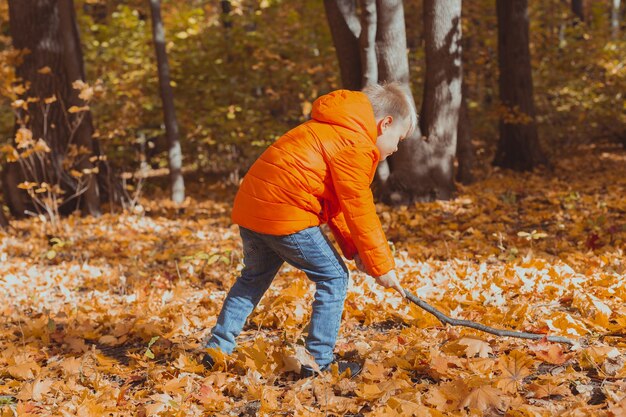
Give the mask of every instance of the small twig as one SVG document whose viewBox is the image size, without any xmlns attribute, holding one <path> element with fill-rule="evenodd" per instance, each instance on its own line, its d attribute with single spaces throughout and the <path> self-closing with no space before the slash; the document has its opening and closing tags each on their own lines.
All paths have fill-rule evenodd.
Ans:
<svg viewBox="0 0 626 417">
<path fill-rule="evenodd" d="M 434 307 L 423 301 L 411 293 L 405 290 L 406 298 L 423 309 L 435 316 L 444 324 L 448 324 L 454 326 L 462 326 L 476 329 L 481 331 L 500 336 L 513 337 L 527 339 L 540 340 L 545 338 L 551 342 L 563 343 L 571 345 L 577 344 L 576 342 L 568 338 L 557 336 L 547 336 L 543 334 L 539 334 L 506 330 L 493 328 L 473 321 L 467 320 L 455 319 L 447 316 Z"/>
<path fill-rule="evenodd" d="M 176 259 L 175 260 L 175 264 L 177 275 L 179 280 L 182 281 L 181 273 L 180 272 L 178 263 Z"/>
<path fill-rule="evenodd" d="M 604 339 L 608 337 L 622 338 L 626 338 L 626 333 L 614 332 L 609 333 L 603 334 L 599 336 L 599 339 Z"/>
</svg>

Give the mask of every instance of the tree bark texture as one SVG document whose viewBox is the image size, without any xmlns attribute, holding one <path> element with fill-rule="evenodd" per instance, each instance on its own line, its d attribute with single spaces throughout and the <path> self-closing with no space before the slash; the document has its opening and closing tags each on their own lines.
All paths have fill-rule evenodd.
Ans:
<svg viewBox="0 0 626 417">
<path fill-rule="evenodd" d="M 468 113 L 467 96 L 467 85 L 463 81 L 462 88 L 462 95 L 461 106 L 459 112 L 459 120 L 457 132 L 457 144 L 456 153 L 458 164 L 456 176 L 456 181 L 466 185 L 472 183 L 474 179 L 472 172 L 474 165 L 474 149 L 471 140 L 471 127 Z"/>
<path fill-rule="evenodd" d="M 621 1 L 619 0 L 612 0 L 611 15 L 611 29 L 612 37 L 615 41 L 619 38 L 620 26 L 620 18 L 619 14 Z"/>
<path fill-rule="evenodd" d="M 221 18 L 223 26 L 226 29 L 230 29 L 232 26 L 232 20 L 230 14 L 232 10 L 232 5 L 230 0 L 220 0 L 221 10 L 222 8 Z"/>
<path fill-rule="evenodd" d="M 359 38 L 362 72 L 362 86 L 378 83 L 378 65 L 376 53 L 377 17 L 376 4 L 376 0 L 360 0 L 361 14 L 361 30 Z"/>
<path fill-rule="evenodd" d="M 429 93 L 428 100 L 433 100 L 427 112 L 431 118 L 428 123 L 424 123 L 409 137 L 402 142 L 397 153 L 379 164 L 377 177 L 374 186 L 376 196 L 386 202 L 393 204 L 407 204 L 414 201 L 426 201 L 435 198 L 450 198 L 454 190 L 453 176 L 457 129 L 468 130 L 458 126 L 461 97 L 461 53 L 460 0 L 451 2 L 430 2 L 430 8 L 434 11 L 429 15 L 431 31 L 431 42 L 442 42 L 437 48 L 434 43 L 427 50 L 427 86 L 426 90 L 433 88 L 433 93 Z M 360 38 L 360 45 L 346 45 L 346 36 L 340 38 L 338 24 L 348 27 L 347 22 L 359 22 L 356 9 L 353 2 L 325 0 L 325 4 L 341 68 L 345 68 L 354 63 L 354 52 L 360 52 L 361 61 L 358 69 L 351 72 L 352 87 L 345 82 L 346 78 L 342 69 L 345 88 L 354 88 L 355 74 L 362 70 L 364 83 L 373 82 L 398 82 L 404 85 L 410 94 L 407 48 L 403 4 L 401 0 L 376 0 L 375 18 L 372 14 L 372 1 L 360 0 L 361 16 L 360 25 L 353 24 L 352 36 Z M 371 67 L 372 58 L 370 49 L 372 34 L 375 34 L 375 48 L 378 73 L 375 81 Z M 426 142 L 421 135 L 429 128 L 432 133 Z M 471 165 L 464 162 L 463 167 L 469 171 Z M 472 152 L 470 148 L 462 148 L 466 152 Z M 464 161 L 470 162 L 469 154 Z M 375 31 L 370 27 L 375 23 Z M 464 145 L 469 144 L 469 136 Z M 336 15 L 343 16 L 339 20 Z"/>
<path fill-rule="evenodd" d="M 539 144 L 535 115 L 529 45 L 529 25 L 527 0 L 497 0 L 499 72 L 499 84 L 501 107 L 502 105 L 499 126 L 500 136 L 493 165 L 521 171 L 530 170 L 541 164 L 547 164 L 547 160 Z"/>
<path fill-rule="evenodd" d="M 174 202 L 179 203 L 183 203 L 185 196 L 184 180 L 182 173 L 182 152 L 179 137 L 179 131 L 175 111 L 173 93 L 170 81 L 169 65 L 165 45 L 165 33 L 161 16 L 161 11 L 160 0 L 150 0 L 152 19 L 152 28 L 157 60 L 160 89 L 163 106 L 164 118 L 169 147 L 168 151 L 171 187 L 171 197 Z"/>
<path fill-rule="evenodd" d="M 585 13 L 584 0 L 571 0 L 571 9 L 575 16 L 579 19 L 584 22 L 586 20 L 585 17 Z"/>
<path fill-rule="evenodd" d="M 0 227 L 1 229 L 5 229 L 9 227 L 9 223 L 5 215 L 4 214 L 4 210 L 3 212 L 2 207 L 0 204 Z"/>
<path fill-rule="evenodd" d="M 409 67 L 408 62 L 404 10 L 402 0 L 376 0 L 376 4 L 378 13 L 376 37 L 376 45 L 379 73 L 379 82 L 390 81 L 396 81 L 409 86 Z"/>
<path fill-rule="evenodd" d="M 324 0 L 325 9 L 338 59 L 343 87 L 350 90 L 361 90 L 363 74 L 362 76 L 361 55 L 359 45 L 359 39 L 361 31 L 361 26 L 356 11 L 357 7 L 356 0 Z"/>
<path fill-rule="evenodd" d="M 426 44 L 426 74 L 420 124 L 420 129 L 400 145 L 398 152 L 390 159 L 391 173 L 384 187 L 383 200 L 396 204 L 406 204 L 416 201 L 426 201 L 434 199 L 450 199 L 454 191 L 454 157 L 456 152 L 458 123 L 461 100 L 462 67 L 461 62 L 461 0 L 441 2 L 426 0 L 424 4 L 424 21 Z M 400 68 L 400 78 L 404 74 Z"/>
<path fill-rule="evenodd" d="M 31 52 L 26 54 L 22 63 L 16 70 L 18 77 L 31 86 L 23 98 L 33 97 L 39 100 L 28 105 L 28 114 L 21 117 L 36 139 L 43 138 L 51 149 L 49 165 L 36 174 L 35 180 L 53 182 L 52 178 L 59 175 L 62 188 L 71 194 L 78 188 L 77 180 L 68 174 L 62 166 L 71 144 L 86 150 L 86 154 L 79 157 L 77 164 L 78 170 L 94 168 L 89 159 L 98 147 L 92 136 L 93 128 L 90 112 L 69 113 L 65 110 L 73 106 L 83 107 L 86 103 L 78 96 L 79 92 L 71 84 L 77 80 L 84 80 L 83 60 L 75 14 L 73 0 L 9 0 L 10 31 L 15 49 L 27 49 Z M 17 163 L 7 164 L 3 175 L 7 201 L 14 215 L 22 217 L 26 208 L 28 197 L 15 187 L 26 178 Z M 84 214 L 100 215 L 98 184 L 94 175 L 90 175 L 86 190 L 80 198 L 80 206 Z M 44 116 L 44 99 L 55 96 L 57 101 L 49 104 L 49 109 Z M 50 71 L 42 71 L 46 66 Z"/>
</svg>

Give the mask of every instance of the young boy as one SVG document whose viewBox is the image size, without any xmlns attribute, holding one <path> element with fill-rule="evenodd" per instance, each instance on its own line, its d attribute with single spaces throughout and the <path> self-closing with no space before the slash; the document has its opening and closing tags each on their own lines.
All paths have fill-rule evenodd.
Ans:
<svg viewBox="0 0 626 417">
<path fill-rule="evenodd" d="M 306 347 L 322 371 L 328 370 L 334 359 L 333 353 L 339 329 L 348 282 L 348 270 L 341 257 L 320 229 L 321 224 L 327 222 L 346 259 L 354 259 L 359 269 L 374 277 L 382 287 L 393 288 L 405 295 L 394 270 L 394 260 L 376 212 L 370 185 L 379 162 L 396 151 L 398 142 L 415 130 L 417 119 L 411 98 L 399 84 L 369 85 L 361 91 L 338 90 L 320 97 L 313 104 L 311 119 L 288 132 L 267 149 L 252 166 L 242 182 L 234 203 L 232 221 L 239 225 L 243 242 L 244 268 L 228 294 L 206 347 L 219 349 L 229 355 L 235 347 L 235 339 L 242 329 L 247 318 L 265 293 L 282 264 L 286 262 L 303 271 L 316 285 L 312 313 Z M 353 377 L 360 372 L 360 366 L 352 362 L 337 361 L 339 373 L 349 369 Z M 202 361 L 209 370 L 215 364 L 210 354 L 206 354 Z M 313 370 L 303 365 L 301 376 L 313 376 Z"/>
</svg>

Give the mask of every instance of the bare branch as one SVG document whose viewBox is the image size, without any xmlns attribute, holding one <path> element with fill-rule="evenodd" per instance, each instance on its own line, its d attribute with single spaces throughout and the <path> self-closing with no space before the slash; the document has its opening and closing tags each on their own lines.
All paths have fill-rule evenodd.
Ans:
<svg viewBox="0 0 626 417">
<path fill-rule="evenodd" d="M 488 326 L 469 320 L 454 319 L 444 314 L 434 307 L 423 301 L 411 293 L 405 290 L 406 297 L 412 302 L 436 317 L 444 324 L 448 324 L 454 326 L 462 326 L 476 329 L 485 332 L 499 336 L 512 337 L 527 339 L 540 340 L 545 338 L 551 342 L 563 343 L 571 345 L 577 344 L 576 342 L 568 338 L 557 336 L 547 336 L 543 334 L 539 334 L 499 329 Z"/>
</svg>

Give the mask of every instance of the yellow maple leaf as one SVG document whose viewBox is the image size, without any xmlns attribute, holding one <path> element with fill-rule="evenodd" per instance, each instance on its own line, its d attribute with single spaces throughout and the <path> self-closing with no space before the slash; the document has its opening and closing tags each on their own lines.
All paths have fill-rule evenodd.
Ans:
<svg viewBox="0 0 626 417">
<path fill-rule="evenodd" d="M 466 382 L 461 379 L 454 379 L 453 381 L 441 383 L 437 386 L 433 386 L 428 392 L 425 398 L 426 402 L 436 407 L 437 410 L 445 412 L 458 409 L 461 400 L 467 397 L 470 391 Z"/>
<path fill-rule="evenodd" d="M 170 407 L 170 402 L 174 399 L 170 395 L 166 394 L 155 394 L 149 397 L 156 402 L 152 404 L 146 404 L 145 406 L 146 412 L 146 416 L 150 416 L 157 415 L 162 412 L 166 410 Z"/>
<path fill-rule="evenodd" d="M 502 373 L 495 386 L 507 393 L 515 393 L 520 386 L 525 377 L 531 374 L 529 367 L 531 366 L 533 361 L 524 353 L 520 351 L 513 351 L 506 357 L 499 360 L 497 367 Z"/>
<path fill-rule="evenodd" d="M 82 365 L 82 361 L 80 358 L 68 357 L 62 361 L 60 365 L 64 372 L 66 376 L 74 375 L 78 375 L 81 371 Z"/>
<path fill-rule="evenodd" d="M 33 383 L 32 390 L 32 399 L 35 401 L 41 401 L 45 395 L 49 392 L 55 380 L 49 379 L 37 380 Z"/>
<path fill-rule="evenodd" d="M 355 392 L 357 395 L 359 397 L 369 401 L 377 399 L 381 397 L 383 393 L 377 384 L 362 383 L 359 387 Z"/>
<path fill-rule="evenodd" d="M 537 358 L 551 364 L 560 365 L 566 362 L 571 356 L 564 353 L 560 345 L 555 344 L 551 344 L 545 349 L 534 351 Z"/>
<path fill-rule="evenodd" d="M 467 357 L 474 357 L 477 353 L 479 357 L 484 358 L 488 357 L 491 352 L 492 354 L 492 349 L 488 342 L 478 338 L 468 337 L 462 337 L 458 342 L 459 344 L 467 346 L 466 347 L 465 353 Z"/>
<path fill-rule="evenodd" d="M 565 384 L 561 384 L 557 381 L 553 380 L 552 376 L 545 376 L 540 378 L 539 382 L 530 384 L 528 386 L 528 390 L 532 392 L 536 398 L 547 398 L 559 395 L 564 396 L 572 395 L 569 389 Z"/>
<path fill-rule="evenodd" d="M 181 353 L 173 364 L 177 368 L 186 372 L 192 372 L 196 373 L 200 372 L 204 370 L 204 366 L 198 363 L 192 358 L 182 353 Z"/>
<path fill-rule="evenodd" d="M 191 395 L 202 404 L 206 409 L 211 411 L 215 411 L 223 409 L 228 401 L 228 398 L 226 397 L 220 392 L 209 385 L 202 385 L 197 393 Z"/>
<path fill-rule="evenodd" d="M 25 401 L 25 400 L 42 401 L 43 397 L 50 391 L 51 387 L 55 380 L 49 379 L 38 379 L 33 382 L 24 384 L 18 395 L 16 397 L 17 399 Z"/>
<path fill-rule="evenodd" d="M 370 360 L 367 360 L 364 365 L 362 374 L 363 378 L 368 379 L 372 381 L 381 381 L 386 379 L 386 368 L 384 364 L 380 363 L 376 363 Z"/>
<path fill-rule="evenodd" d="M 26 380 L 31 379 L 39 372 L 40 368 L 35 361 L 26 361 L 21 363 L 10 366 L 7 369 L 8 373 L 15 378 Z"/>
<path fill-rule="evenodd" d="M 461 403 L 461 408 L 467 407 L 471 409 L 476 409 L 482 411 L 490 409 L 495 409 L 499 410 L 504 408 L 504 399 L 503 392 L 498 389 L 494 388 L 489 385 L 482 385 L 472 390 Z"/>
</svg>

